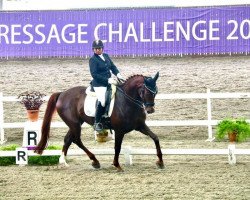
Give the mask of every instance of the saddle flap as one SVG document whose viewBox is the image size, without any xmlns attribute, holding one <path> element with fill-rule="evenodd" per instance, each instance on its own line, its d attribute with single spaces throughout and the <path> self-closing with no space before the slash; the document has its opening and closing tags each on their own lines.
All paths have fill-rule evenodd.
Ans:
<svg viewBox="0 0 250 200">
<path fill-rule="evenodd" d="M 86 97 L 84 103 L 84 110 L 86 115 L 91 117 L 95 117 L 96 108 L 97 98 L 95 92 L 92 92 L 91 90 L 91 86 L 90 86 L 86 89 L 85 94 L 86 92 Z M 111 115 L 113 110 L 115 97 L 116 87 L 115 85 L 112 85 L 111 101 L 109 100 L 110 103 L 109 104 L 108 108 L 109 108 L 107 113 L 110 118 Z M 106 98 L 106 106 L 104 107 L 107 107 L 108 103 Z"/>
</svg>

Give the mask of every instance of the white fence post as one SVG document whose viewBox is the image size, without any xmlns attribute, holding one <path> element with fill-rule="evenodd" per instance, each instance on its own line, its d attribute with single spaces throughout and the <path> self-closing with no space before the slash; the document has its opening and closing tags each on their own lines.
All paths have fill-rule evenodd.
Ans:
<svg viewBox="0 0 250 200">
<path fill-rule="evenodd" d="M 4 122 L 4 117 L 3 102 L 3 94 L 4 93 L 0 92 L 0 144 L 3 144 L 5 142 L 4 135 L 4 130 L 3 126 Z"/>
<path fill-rule="evenodd" d="M 211 100 L 211 96 L 210 89 L 207 89 L 207 110 L 208 126 L 208 139 L 205 141 L 212 141 L 214 140 L 212 130 L 212 109 Z"/>
<path fill-rule="evenodd" d="M 124 149 L 125 163 L 127 165 L 132 165 L 132 161 L 131 148 L 132 150 L 131 146 L 126 146 Z"/>
<path fill-rule="evenodd" d="M 235 148 L 235 144 L 229 144 L 228 147 L 228 161 L 230 165 L 235 165 L 236 163 Z"/>
</svg>

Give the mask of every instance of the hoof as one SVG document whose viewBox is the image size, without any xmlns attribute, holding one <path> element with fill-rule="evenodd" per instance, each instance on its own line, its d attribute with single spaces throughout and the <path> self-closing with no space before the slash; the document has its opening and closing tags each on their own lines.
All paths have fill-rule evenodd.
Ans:
<svg viewBox="0 0 250 200">
<path fill-rule="evenodd" d="M 116 168 L 117 172 L 124 172 L 124 171 L 120 166 L 119 164 L 113 164 L 115 163 L 111 164 Z"/>
<path fill-rule="evenodd" d="M 64 169 L 69 168 L 69 165 L 66 163 L 59 163 L 58 165 L 58 169 Z"/>
<path fill-rule="evenodd" d="M 59 159 L 59 163 L 60 167 L 63 167 L 61 168 L 65 167 L 65 168 L 69 167 L 69 166 L 66 161 L 65 157 L 66 156 L 62 154 Z"/>
<path fill-rule="evenodd" d="M 99 161 L 94 161 L 93 160 L 92 165 L 95 169 L 99 169 L 101 167 Z"/>
<path fill-rule="evenodd" d="M 157 160 L 156 164 L 159 169 L 164 169 L 165 167 L 163 161 L 162 162 L 158 161 Z"/>
<path fill-rule="evenodd" d="M 121 173 L 119 172 L 124 172 L 124 170 L 120 167 L 117 168 L 117 172 Z"/>
</svg>

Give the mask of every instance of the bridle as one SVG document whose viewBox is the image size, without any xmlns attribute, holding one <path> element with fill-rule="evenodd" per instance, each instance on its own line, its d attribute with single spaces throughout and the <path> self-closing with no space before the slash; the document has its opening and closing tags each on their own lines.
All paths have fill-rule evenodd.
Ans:
<svg viewBox="0 0 250 200">
<path fill-rule="evenodd" d="M 158 92 L 158 90 L 157 86 L 155 86 L 154 90 L 150 89 L 146 84 L 144 84 L 144 88 L 150 92 L 153 96 L 154 98 Z M 149 107 L 149 106 L 153 107 L 155 105 L 154 101 L 153 103 L 145 102 L 143 102 L 143 103 L 145 107 Z M 143 96 L 139 96 L 141 97 L 142 100 L 143 98 Z"/>
</svg>

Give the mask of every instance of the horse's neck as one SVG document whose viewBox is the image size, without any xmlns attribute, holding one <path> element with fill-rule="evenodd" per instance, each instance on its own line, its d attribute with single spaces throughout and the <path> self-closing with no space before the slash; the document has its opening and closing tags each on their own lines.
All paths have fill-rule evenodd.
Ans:
<svg viewBox="0 0 250 200">
<path fill-rule="evenodd" d="M 143 76 L 135 76 L 137 77 L 133 77 L 126 82 L 123 87 L 124 92 L 128 95 L 133 98 L 137 98 L 139 94 L 138 95 L 138 90 L 141 86 L 143 83 Z"/>
<path fill-rule="evenodd" d="M 123 110 L 122 112 L 124 117 L 127 116 L 131 116 L 135 113 L 138 113 L 136 114 L 139 118 L 139 109 L 140 111 L 142 107 L 143 109 L 142 100 L 139 94 L 140 89 L 144 83 L 144 77 L 142 76 L 136 75 L 136 76 L 129 78 L 120 88 L 121 93 L 119 93 L 117 100 L 119 102 L 118 105 L 123 105 L 118 108 Z"/>
</svg>

